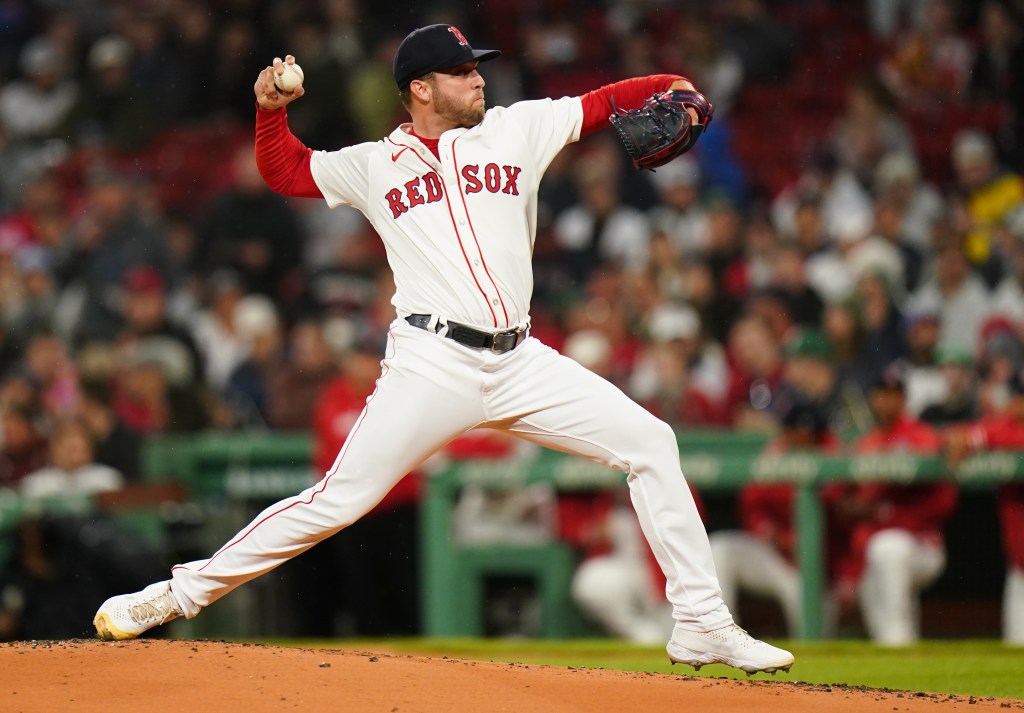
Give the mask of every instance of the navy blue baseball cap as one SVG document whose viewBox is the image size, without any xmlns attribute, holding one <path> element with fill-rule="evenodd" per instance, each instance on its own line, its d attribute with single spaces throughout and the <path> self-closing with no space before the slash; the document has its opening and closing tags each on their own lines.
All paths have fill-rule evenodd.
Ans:
<svg viewBox="0 0 1024 713">
<path fill-rule="evenodd" d="M 393 63 L 393 74 L 399 89 L 405 89 L 413 80 L 437 70 L 457 66 L 473 60 L 483 62 L 498 57 L 501 53 L 497 50 L 474 50 L 459 29 L 451 25 L 443 24 L 434 24 L 412 31 L 402 42 L 395 55 Z"/>
</svg>

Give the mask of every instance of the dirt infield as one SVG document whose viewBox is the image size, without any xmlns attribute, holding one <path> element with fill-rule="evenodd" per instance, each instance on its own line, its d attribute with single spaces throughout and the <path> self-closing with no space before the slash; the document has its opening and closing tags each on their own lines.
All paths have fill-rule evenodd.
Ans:
<svg viewBox="0 0 1024 713">
<path fill-rule="evenodd" d="M 113 643 L 76 640 L 0 644 L 0 709 L 6 713 L 73 711 L 80 713 L 147 710 L 199 713 L 230 711 L 343 711 L 347 713 L 497 713 L 587 713 L 660 711 L 683 705 L 690 711 L 741 712 L 775 710 L 790 713 L 810 712 L 981 711 L 1024 710 L 1022 701 L 812 685 L 757 679 L 737 681 L 686 676 L 472 661 L 331 649 L 304 649 L 218 642 L 149 640 Z"/>
</svg>

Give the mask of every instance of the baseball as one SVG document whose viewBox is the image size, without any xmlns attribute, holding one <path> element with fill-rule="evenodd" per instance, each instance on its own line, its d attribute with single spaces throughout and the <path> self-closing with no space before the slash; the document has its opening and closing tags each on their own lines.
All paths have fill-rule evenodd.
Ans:
<svg viewBox="0 0 1024 713">
<path fill-rule="evenodd" d="M 276 85 L 281 91 L 290 93 L 303 83 L 304 75 L 303 71 L 298 64 L 290 63 L 283 63 L 283 73 L 279 74 L 275 73 L 274 80 Z"/>
</svg>

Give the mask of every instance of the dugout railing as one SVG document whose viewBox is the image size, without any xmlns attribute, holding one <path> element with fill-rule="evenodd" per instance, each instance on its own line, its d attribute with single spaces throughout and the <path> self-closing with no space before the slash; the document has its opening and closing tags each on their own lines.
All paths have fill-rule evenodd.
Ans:
<svg viewBox="0 0 1024 713">
<path fill-rule="evenodd" d="M 539 546 L 518 545 L 465 548 L 457 546 L 452 531 L 453 512 L 460 492 L 469 485 L 490 489 L 514 489 L 547 482 L 557 491 L 624 488 L 624 474 L 578 457 L 540 450 L 533 457 L 513 460 L 453 461 L 426 477 L 421 520 L 423 634 L 430 636 L 477 635 L 481 632 L 479 575 L 491 572 L 525 571 L 536 575 L 544 608 L 542 636 L 558 637 L 574 633 L 568 590 L 572 562 L 559 542 Z M 824 521 L 818 491 L 823 484 L 837 481 L 919 483 L 951 478 L 963 489 L 991 489 L 1003 482 L 1024 479 L 1024 453 L 990 452 L 975 455 L 953 470 L 940 457 L 919 457 L 904 453 L 851 456 L 824 456 L 808 453 L 762 456 L 764 437 L 720 432 L 690 432 L 680 435 L 681 464 L 688 481 L 702 493 L 733 492 L 749 482 L 793 482 L 796 488 L 795 513 L 803 587 L 803 639 L 821 639 L 824 578 Z M 311 439 L 306 433 L 258 435 L 208 434 L 151 438 L 144 448 L 144 478 L 154 481 L 176 480 L 213 513 L 207 546 L 216 547 L 263 504 L 299 492 L 317 480 L 310 461 Z M 15 498 L 0 499 L 0 527 L 20 512 Z M 246 635 L 245 627 L 218 622 L 236 631 L 226 633 Z M 236 621 L 249 621 L 243 610 Z"/>
</svg>

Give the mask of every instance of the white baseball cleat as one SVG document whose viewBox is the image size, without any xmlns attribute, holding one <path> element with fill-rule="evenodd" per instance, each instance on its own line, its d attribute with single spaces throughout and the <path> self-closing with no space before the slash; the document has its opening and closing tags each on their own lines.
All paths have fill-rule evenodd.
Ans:
<svg viewBox="0 0 1024 713">
<path fill-rule="evenodd" d="M 743 670 L 749 675 L 759 672 L 774 673 L 779 670 L 788 671 L 794 662 L 794 656 L 789 652 L 753 638 L 743 629 L 734 623 L 708 632 L 698 632 L 683 630 L 676 626 L 666 649 L 671 662 L 692 665 L 696 671 L 706 664 L 721 663 Z"/>
<path fill-rule="evenodd" d="M 105 640 L 123 640 L 135 638 L 151 628 L 163 624 L 183 615 L 171 591 L 169 580 L 149 585 L 140 592 L 111 597 L 102 604 L 96 614 L 93 622 L 99 637 Z"/>
</svg>

